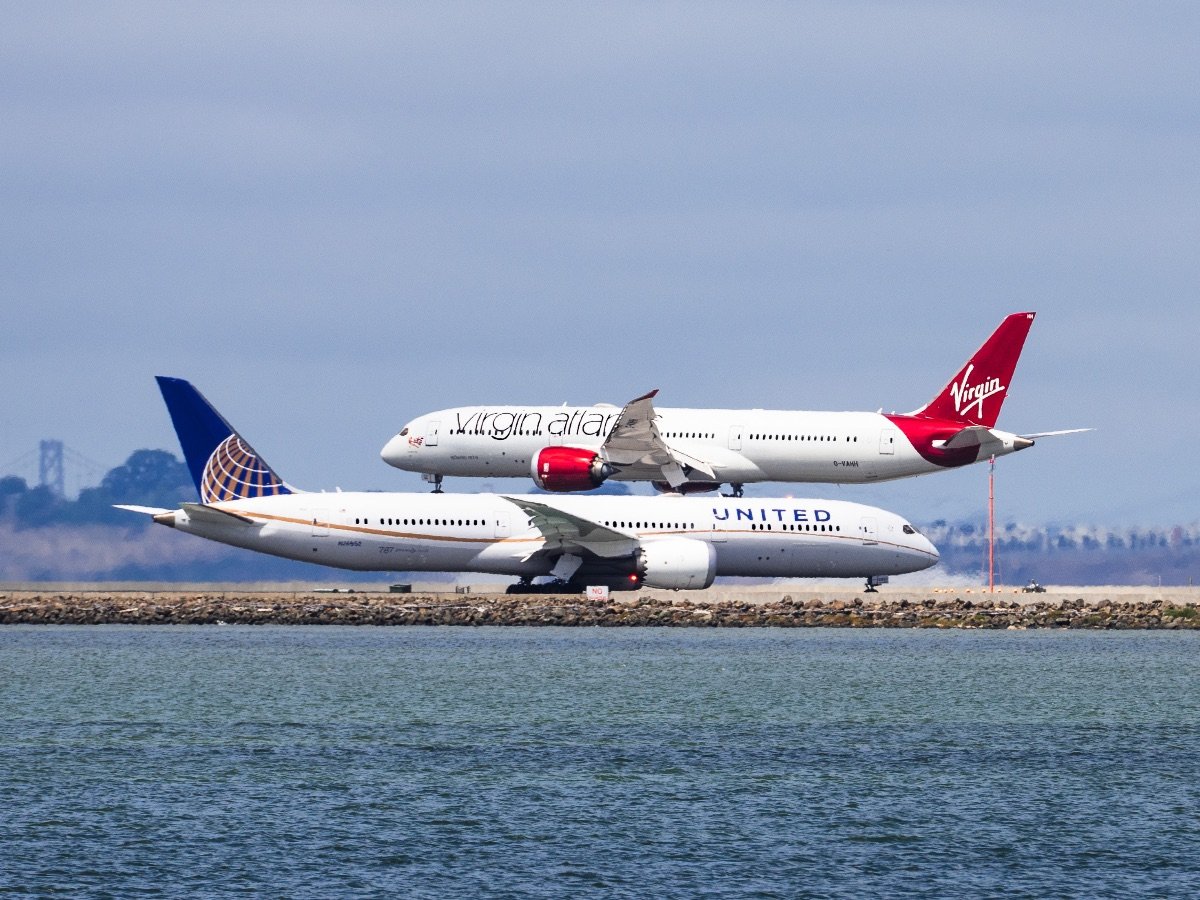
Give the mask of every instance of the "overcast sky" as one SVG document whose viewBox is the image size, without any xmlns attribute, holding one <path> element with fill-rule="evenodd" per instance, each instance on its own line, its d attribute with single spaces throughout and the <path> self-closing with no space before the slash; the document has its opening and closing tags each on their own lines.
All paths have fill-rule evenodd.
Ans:
<svg viewBox="0 0 1200 900">
<path fill-rule="evenodd" d="M 924 404 L 1009 311 L 1038 312 L 999 425 L 1016 432 L 1094 425 L 1095 433 L 1049 440 L 997 464 L 1000 516 L 1020 521 L 1166 524 L 1197 520 L 1197 356 L 1200 310 L 1200 7 L 1192 3 L 822 4 L 7 4 L 0 39 L 0 465 L 55 437 L 89 458 L 115 466 L 140 446 L 179 450 L 152 376 L 190 378 L 286 479 L 304 488 L 424 489 L 417 477 L 388 468 L 377 453 L 402 422 L 433 409 L 467 403 L 619 403 L 657 386 L 661 405 L 910 410 Z M 916 521 L 983 514 L 985 466 L 868 488 L 760 486 L 752 492 L 830 495 L 888 506 Z"/>
</svg>

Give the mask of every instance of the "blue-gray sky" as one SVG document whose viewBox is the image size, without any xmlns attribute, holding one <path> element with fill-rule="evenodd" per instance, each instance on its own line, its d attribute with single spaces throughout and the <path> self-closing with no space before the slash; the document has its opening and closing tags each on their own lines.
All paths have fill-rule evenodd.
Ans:
<svg viewBox="0 0 1200 900">
<path fill-rule="evenodd" d="M 999 425 L 1018 432 L 1095 425 L 1096 433 L 1049 441 L 999 463 L 1001 516 L 1031 522 L 1172 523 L 1197 519 L 1196 341 L 1200 330 L 1200 80 L 1195 77 L 1200 8 L 1191 3 L 439 4 L 4 4 L 0 45 L 0 461 L 16 458 L 51 436 L 94 459 L 117 465 L 136 447 L 178 448 L 152 378 L 162 373 L 191 378 L 284 476 L 301 487 L 422 489 L 416 477 L 385 467 L 377 452 L 404 420 L 435 408 L 480 402 L 619 402 L 657 386 L 662 405 L 911 410 L 925 402 L 1008 311 L 1039 312 Z M 873 501 L 919 521 L 979 513 L 987 499 L 984 467 L 869 488 L 756 488 Z"/>
</svg>

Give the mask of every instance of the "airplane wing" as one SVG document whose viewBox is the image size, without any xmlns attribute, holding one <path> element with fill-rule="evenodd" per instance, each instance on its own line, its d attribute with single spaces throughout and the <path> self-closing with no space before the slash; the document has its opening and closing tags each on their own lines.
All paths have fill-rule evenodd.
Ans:
<svg viewBox="0 0 1200 900">
<path fill-rule="evenodd" d="M 682 469 L 686 466 L 695 469 L 711 479 L 716 477 L 710 465 L 702 460 L 671 447 L 663 440 L 656 424 L 657 415 L 652 402 L 658 391 L 656 389 L 627 403 L 601 449 L 601 453 L 609 463 L 618 468 L 658 469 L 672 487 L 677 487 L 688 480 Z"/>
<path fill-rule="evenodd" d="M 564 511 L 553 506 L 519 497 L 504 496 L 531 517 L 533 525 L 541 532 L 545 539 L 544 551 L 559 552 L 566 554 L 582 550 L 603 558 L 615 558 L 632 554 L 641 544 L 636 537 Z"/>
</svg>

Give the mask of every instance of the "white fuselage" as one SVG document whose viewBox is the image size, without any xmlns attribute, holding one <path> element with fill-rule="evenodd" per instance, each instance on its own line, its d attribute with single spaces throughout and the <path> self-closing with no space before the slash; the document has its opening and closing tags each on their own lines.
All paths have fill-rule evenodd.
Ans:
<svg viewBox="0 0 1200 900">
<path fill-rule="evenodd" d="M 929 423 L 906 416 L 853 412 L 660 408 L 656 425 L 663 438 L 671 447 L 709 463 L 716 477 L 695 479 L 728 483 L 782 482 L 861 483 L 909 477 L 1012 452 L 1032 443 L 994 429 L 979 447 L 957 455 L 953 462 L 941 459 Z M 622 411 L 616 407 L 505 407 L 450 408 L 414 419 L 382 449 L 382 458 L 394 467 L 430 475 L 473 477 L 530 477 L 531 462 L 544 447 L 559 445 L 599 450 Z M 648 473 L 634 469 L 617 469 L 614 480 L 645 480 Z M 945 438 L 962 426 L 947 423 Z"/>
<path fill-rule="evenodd" d="M 216 541 L 274 555 L 348 569 L 386 571 L 478 572 L 528 577 L 550 574 L 555 561 L 546 537 L 516 503 L 494 494 L 337 493 L 304 493 L 220 502 L 192 518 L 185 509 L 156 515 L 155 521 Z M 539 496 L 526 498 L 626 534 L 645 545 L 660 540 L 684 538 L 704 542 L 715 548 L 716 575 L 772 577 L 858 577 L 907 573 L 933 566 L 939 557 L 933 545 L 902 518 L 885 510 L 848 502 L 805 499 L 738 499 L 723 497 Z M 252 521 L 224 518 L 211 510 L 225 510 Z"/>
</svg>

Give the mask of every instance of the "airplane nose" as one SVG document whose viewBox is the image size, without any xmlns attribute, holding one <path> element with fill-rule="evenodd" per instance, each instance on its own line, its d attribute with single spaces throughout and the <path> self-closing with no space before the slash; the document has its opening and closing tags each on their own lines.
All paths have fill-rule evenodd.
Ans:
<svg viewBox="0 0 1200 900">
<path fill-rule="evenodd" d="M 917 547 L 931 557 L 930 566 L 935 565 L 940 559 L 940 554 L 936 546 L 924 535 L 920 535 L 922 543 Z"/>
<path fill-rule="evenodd" d="M 940 559 L 940 552 L 936 546 L 930 541 L 926 538 L 927 550 L 935 559 Z"/>
<path fill-rule="evenodd" d="M 401 455 L 406 444 L 406 440 L 397 434 L 385 444 L 380 454 L 382 459 L 390 465 L 396 465 L 401 458 Z"/>
</svg>

